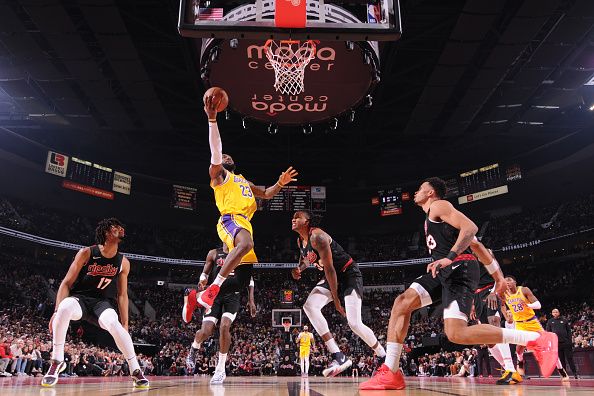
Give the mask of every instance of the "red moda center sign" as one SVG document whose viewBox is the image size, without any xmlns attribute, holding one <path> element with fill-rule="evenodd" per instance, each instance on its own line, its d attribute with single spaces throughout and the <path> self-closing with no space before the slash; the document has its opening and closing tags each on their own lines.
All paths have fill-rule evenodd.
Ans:
<svg viewBox="0 0 594 396">
<path fill-rule="evenodd" d="M 202 75 L 207 86 L 219 86 L 226 90 L 229 96 L 231 109 L 243 115 L 263 122 L 281 125 L 298 125 L 322 122 L 354 108 L 361 104 L 366 95 L 372 90 L 379 72 L 376 43 L 357 43 L 350 48 L 343 42 L 318 42 L 316 48 L 316 55 L 306 67 L 304 81 L 304 92 L 297 95 L 287 95 L 278 93 L 273 86 L 275 81 L 275 72 L 265 54 L 264 41 L 240 40 L 236 48 L 231 48 L 229 40 L 205 40 L 202 50 Z"/>
</svg>

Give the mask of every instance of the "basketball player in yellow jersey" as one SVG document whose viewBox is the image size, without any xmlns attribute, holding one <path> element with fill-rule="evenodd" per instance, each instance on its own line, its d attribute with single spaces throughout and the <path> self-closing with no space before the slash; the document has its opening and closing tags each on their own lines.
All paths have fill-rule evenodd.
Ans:
<svg viewBox="0 0 594 396">
<path fill-rule="evenodd" d="M 302 376 L 308 376 L 309 366 L 309 360 L 311 348 L 313 345 L 314 338 L 312 333 L 308 331 L 308 327 L 309 326 L 305 325 L 302 332 L 297 336 L 296 343 L 299 343 L 299 352 L 300 364 L 301 372 Z"/>
<path fill-rule="evenodd" d="M 296 181 L 297 171 L 291 167 L 281 173 L 276 184 L 266 189 L 256 186 L 239 174 L 235 174 L 235 164 L 231 156 L 222 153 L 222 144 L 216 120 L 218 103 L 212 96 L 206 98 L 204 110 L 208 118 L 209 126 L 209 141 L 211 152 L 211 163 L 209 168 L 210 184 L 214 191 L 216 204 L 221 215 L 217 225 L 217 231 L 220 238 L 229 247 L 229 253 L 215 280 L 206 290 L 196 295 L 196 291 L 191 291 L 189 295 L 184 298 L 184 314 L 192 312 L 197 306 L 205 307 L 208 312 L 212 306 L 222 284 L 230 273 L 241 263 L 256 263 L 257 259 L 254 252 L 253 231 L 250 221 L 257 208 L 255 198 L 271 199 L 286 185 L 291 182 Z"/>
<path fill-rule="evenodd" d="M 536 315 L 534 309 L 541 309 L 541 304 L 529 288 L 520 286 L 518 288 L 516 280 L 513 276 L 506 276 L 505 280 L 507 284 L 509 292 L 505 294 L 505 304 L 501 308 L 506 316 L 511 315 L 515 324 L 515 329 L 536 332 L 540 333 L 544 331 Z M 518 362 L 518 373 L 524 377 L 524 361 L 523 354 L 525 350 L 525 346 L 521 345 L 516 345 L 516 351 Z"/>
</svg>

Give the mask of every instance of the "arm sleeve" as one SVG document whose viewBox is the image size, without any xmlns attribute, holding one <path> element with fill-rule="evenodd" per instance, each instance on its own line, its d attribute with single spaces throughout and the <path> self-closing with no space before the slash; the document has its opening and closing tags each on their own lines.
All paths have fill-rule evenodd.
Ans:
<svg viewBox="0 0 594 396">
<path fill-rule="evenodd" d="M 219 132 L 217 123 L 209 123 L 209 142 L 211 153 L 211 164 L 216 165 L 220 165 L 222 162 L 222 143 Z"/>
</svg>

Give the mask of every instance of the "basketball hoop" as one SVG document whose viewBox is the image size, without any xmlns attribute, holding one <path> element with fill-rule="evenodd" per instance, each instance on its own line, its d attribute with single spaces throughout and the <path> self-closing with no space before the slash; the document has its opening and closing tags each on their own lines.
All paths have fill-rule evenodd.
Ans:
<svg viewBox="0 0 594 396">
<path fill-rule="evenodd" d="M 283 94 L 296 95 L 304 92 L 304 78 L 305 68 L 315 56 L 316 50 L 316 43 L 312 40 L 307 40 L 302 42 L 297 40 L 283 40 L 277 41 L 271 40 L 267 40 L 264 46 L 267 58 L 273 67 L 275 72 L 275 79 L 274 88 L 279 92 Z"/>
</svg>

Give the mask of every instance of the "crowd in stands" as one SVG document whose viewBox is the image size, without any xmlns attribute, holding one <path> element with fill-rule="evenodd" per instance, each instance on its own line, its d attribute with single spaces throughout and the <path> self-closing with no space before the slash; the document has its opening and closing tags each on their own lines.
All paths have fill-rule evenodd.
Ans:
<svg viewBox="0 0 594 396">
<path fill-rule="evenodd" d="M 519 243 L 524 243 L 558 237 L 594 227 L 594 194 L 563 203 L 525 209 L 518 213 L 478 220 L 482 238 L 487 246 L 496 249 Z M 55 209 L 51 209 L 15 198 L 0 195 L 0 225 L 40 236 L 86 245 L 93 243 L 94 228 L 99 218 L 83 217 Z M 186 227 L 175 228 L 145 223 L 128 224 L 125 250 L 133 253 L 199 260 L 203 260 L 209 250 L 221 243 L 215 234 L 199 232 L 195 229 Z M 416 231 L 367 236 L 342 235 L 338 232 L 333 235 L 350 253 L 359 262 L 396 260 L 426 257 L 422 229 Z M 257 253 L 261 262 L 294 262 L 297 258 L 294 235 L 290 234 L 271 234 L 264 237 L 257 236 Z M 482 229 L 481 224 L 487 221 L 486 226 Z"/>
<path fill-rule="evenodd" d="M 53 297 L 73 255 L 56 254 L 49 248 L 12 247 L 12 238 L 1 236 L 0 242 L 0 375 L 40 375 L 47 367 L 51 349 L 51 336 L 46 326 L 53 311 Z M 170 288 L 168 283 L 195 284 L 199 274 L 198 268 L 134 263 L 130 278 L 131 299 L 141 311 L 147 302 L 155 311 L 155 320 L 143 316 L 131 317 L 129 328 L 134 341 L 158 346 L 153 356 L 139 355 L 140 363 L 147 374 L 166 375 L 210 374 L 216 365 L 218 341 L 216 336 L 204 343 L 194 369 L 190 372 L 186 360 L 189 346 L 200 323 L 198 315 L 190 325 L 181 321 L 182 288 Z M 594 276 L 594 244 L 578 240 L 552 251 L 541 247 L 536 254 L 508 258 L 502 269 L 531 288 L 544 306 L 539 314 L 544 321 L 554 306 L 572 323 L 574 348 L 594 348 L 594 293 L 590 284 Z M 242 309 L 232 328 L 233 343 L 227 361 L 228 375 L 266 375 L 298 372 L 297 351 L 283 354 L 282 329 L 271 327 L 271 310 L 280 306 L 280 290 L 284 288 L 294 290 L 294 307 L 301 307 L 322 273 L 314 269 L 306 270 L 298 283 L 294 281 L 287 270 L 257 270 L 255 275 L 257 315 L 253 320 Z M 585 229 L 594 224 L 594 198 L 590 196 L 574 202 L 490 220 L 483 240 L 490 246 L 504 246 L 519 239 L 543 239 Z M 409 375 L 479 375 L 476 359 L 480 346 L 461 351 L 446 351 L 435 354 L 419 354 L 425 337 L 440 337 L 444 329 L 438 310 L 423 310 L 415 314 L 407 338 L 401 366 Z M 19 200 L 0 198 L 0 225 L 40 235 L 89 245 L 94 235 L 94 220 L 54 213 L 50 210 L 35 211 L 31 205 Z M 220 242 L 180 230 L 165 230 L 145 225 L 128 227 L 127 245 L 138 246 L 138 252 L 184 258 L 200 259 Z M 79 324 L 71 325 L 66 353 L 68 364 L 66 376 L 105 375 L 127 375 L 129 370 L 125 361 L 117 350 L 95 344 L 87 338 Z M 345 319 L 329 304 L 323 311 L 341 348 L 355 362 L 348 375 L 369 376 L 376 364 L 371 349 L 352 333 Z M 406 252 L 416 252 L 422 237 L 397 235 L 372 238 L 345 239 L 352 250 L 367 260 L 382 260 L 410 258 Z M 370 289 L 364 295 L 363 321 L 371 327 L 382 343 L 386 343 L 386 328 L 392 304 L 397 292 Z M 407 284 L 425 270 L 422 266 L 363 270 L 365 285 Z M 311 360 L 311 375 L 318 375 L 327 365 L 328 354 L 317 334 Z M 267 245 L 269 256 L 276 259 L 286 257 L 287 242 L 279 237 Z M 159 287 L 156 282 L 162 275 L 167 282 Z M 89 236 L 87 241 L 79 241 L 82 234 Z M 397 246 L 390 255 L 390 246 Z M 301 329 L 293 328 L 294 336 Z"/>
</svg>

